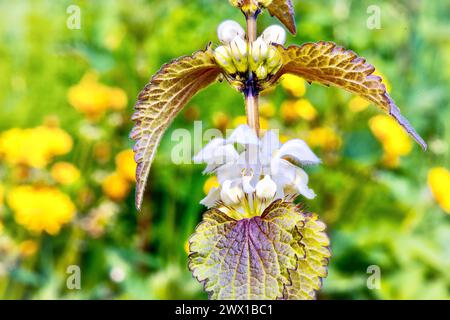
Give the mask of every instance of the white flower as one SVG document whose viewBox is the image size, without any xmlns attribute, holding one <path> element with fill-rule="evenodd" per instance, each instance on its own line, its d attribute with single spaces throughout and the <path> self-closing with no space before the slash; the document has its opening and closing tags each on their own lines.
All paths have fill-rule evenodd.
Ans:
<svg viewBox="0 0 450 320">
<path fill-rule="evenodd" d="M 273 43 L 277 44 L 284 45 L 284 44 L 286 40 L 286 33 L 284 29 L 281 26 L 277 25 L 273 25 L 265 29 L 261 36 L 264 41 L 269 45 Z"/>
<path fill-rule="evenodd" d="M 269 175 L 265 175 L 263 179 L 259 181 L 257 185 L 256 186 L 256 195 L 258 198 L 265 199 L 273 199 L 277 191 L 277 186 L 275 182 L 271 179 Z"/>
<path fill-rule="evenodd" d="M 251 54 L 252 58 L 255 63 L 261 62 L 267 59 L 268 58 L 269 48 L 267 43 L 260 37 L 255 41 L 251 43 Z"/>
<path fill-rule="evenodd" d="M 230 43 L 231 54 L 232 54 L 237 61 L 244 61 L 246 58 L 248 54 L 247 49 L 247 45 L 246 41 L 239 36 L 236 36 Z"/>
<path fill-rule="evenodd" d="M 230 50 L 228 46 L 218 46 L 214 51 L 214 57 L 218 64 L 223 67 L 226 71 L 232 74 L 236 73 L 237 70 L 233 63 L 232 59 L 231 58 L 231 54 Z"/>
<path fill-rule="evenodd" d="M 219 40 L 224 44 L 228 45 L 237 36 L 241 37 L 243 40 L 245 37 L 245 32 L 244 30 L 238 22 L 231 20 L 226 20 L 220 24 L 217 30 Z"/>
<path fill-rule="evenodd" d="M 242 190 L 239 185 L 238 185 L 234 182 L 230 180 L 226 180 L 222 185 L 222 189 L 220 193 L 220 196 L 223 202 L 228 205 L 231 205 L 239 203 L 240 201 L 244 196 L 244 194 Z"/>
<path fill-rule="evenodd" d="M 273 130 L 266 133 L 263 138 L 259 139 L 253 130 L 246 125 L 242 125 L 235 129 L 228 139 L 216 138 L 206 145 L 194 158 L 195 163 L 205 162 L 207 166 L 204 172 L 216 174 L 220 185 L 219 188 L 213 188 L 207 196 L 201 203 L 209 207 L 214 206 L 220 200 L 227 204 L 237 203 L 246 193 L 251 202 L 254 193 L 260 199 L 279 199 L 287 196 L 300 194 L 311 200 L 316 195 L 308 186 L 308 175 L 300 166 L 315 164 L 319 164 L 320 160 L 301 139 L 295 139 L 291 140 L 282 145 L 279 141 L 277 133 Z M 239 152 L 234 148 L 235 143 L 244 151 Z"/>
</svg>

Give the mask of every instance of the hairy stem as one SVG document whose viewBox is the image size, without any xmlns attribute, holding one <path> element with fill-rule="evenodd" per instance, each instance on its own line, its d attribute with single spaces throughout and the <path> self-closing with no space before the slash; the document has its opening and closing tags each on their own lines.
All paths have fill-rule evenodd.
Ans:
<svg viewBox="0 0 450 320">
<path fill-rule="evenodd" d="M 248 79 L 246 85 L 245 92 L 244 90 L 246 108 L 247 122 L 250 127 L 255 130 L 256 134 L 259 136 L 260 125 L 259 124 L 259 93 L 255 85 L 254 77 L 253 72 L 249 69 Z M 259 12 L 254 13 L 246 15 L 247 29 L 247 40 L 249 45 L 256 40 L 257 34 L 257 17 Z"/>
</svg>

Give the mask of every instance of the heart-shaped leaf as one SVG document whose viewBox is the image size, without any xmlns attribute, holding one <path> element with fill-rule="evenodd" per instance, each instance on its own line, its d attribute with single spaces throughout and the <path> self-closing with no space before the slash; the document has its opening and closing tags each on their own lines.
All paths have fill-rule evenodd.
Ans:
<svg viewBox="0 0 450 320">
<path fill-rule="evenodd" d="M 303 280 L 294 282 L 290 278 L 290 272 L 296 277 L 296 273 L 315 279 L 323 274 L 316 271 L 316 261 L 309 262 L 308 252 L 314 254 L 313 259 L 317 259 L 316 252 L 326 250 L 320 247 L 323 243 L 323 239 L 317 239 L 317 248 L 313 241 L 314 231 L 307 231 L 305 228 L 308 217 L 294 203 L 277 200 L 268 207 L 262 215 L 247 219 L 235 220 L 219 209 L 212 209 L 205 213 L 203 220 L 198 226 L 195 233 L 190 240 L 190 246 L 189 267 L 195 277 L 202 283 L 212 299 L 278 299 L 305 296 L 304 292 L 310 292 L 311 288 L 317 288 Z M 287 289 L 298 285 L 305 285 L 304 291 Z M 298 264 L 305 259 L 309 264 Z M 301 273 L 298 269 L 307 266 Z M 305 243 L 310 247 L 306 248 L 303 239 L 307 239 Z M 320 280 L 312 280 L 315 285 Z"/>
<path fill-rule="evenodd" d="M 273 83 L 284 74 L 288 73 L 300 76 L 309 82 L 317 82 L 327 86 L 333 85 L 358 95 L 372 102 L 395 119 L 425 150 L 427 146 L 425 142 L 408 122 L 401 114 L 399 109 L 395 104 L 387 92 L 385 86 L 382 82 L 381 77 L 373 75 L 375 68 L 370 64 L 366 63 L 365 59 L 357 56 L 354 52 L 337 46 L 331 42 L 320 42 L 316 43 L 307 43 L 300 46 L 291 46 L 286 49 L 281 46 L 277 47 L 283 58 L 283 66 L 275 77 L 270 81 Z"/>
<path fill-rule="evenodd" d="M 139 95 L 135 108 L 135 112 L 132 118 L 135 124 L 130 136 L 136 143 L 134 147 L 135 159 L 137 164 L 136 175 L 136 207 L 140 209 L 142 202 L 146 182 L 155 153 L 157 147 L 164 132 L 179 112 L 198 91 L 204 88 L 216 80 L 221 72 L 220 67 L 216 64 L 210 49 L 199 51 L 188 57 L 183 57 L 164 65 L 145 87 Z"/>
<path fill-rule="evenodd" d="M 273 0 L 271 4 L 267 8 L 270 14 L 280 20 L 287 28 L 292 34 L 296 34 L 296 30 L 295 15 L 292 0 Z"/>
</svg>

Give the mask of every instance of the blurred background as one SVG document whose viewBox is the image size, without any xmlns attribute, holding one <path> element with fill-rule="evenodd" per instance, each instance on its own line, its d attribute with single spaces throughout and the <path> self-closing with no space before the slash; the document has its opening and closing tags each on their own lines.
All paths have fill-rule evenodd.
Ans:
<svg viewBox="0 0 450 320">
<path fill-rule="evenodd" d="M 182 112 L 165 135 L 152 168 L 143 210 L 139 214 L 134 207 L 134 165 L 129 134 L 134 103 L 138 93 L 163 63 L 203 48 L 211 41 L 217 45 L 216 27 L 223 20 L 232 18 L 244 24 L 243 16 L 225 0 L 69 1 L 32 0 L 12 1 L 0 0 L 0 296 L 5 299 L 110 299 L 206 299 L 206 295 L 187 269 L 187 240 L 206 209 L 197 203 L 217 181 L 201 175 L 202 166 L 171 164 L 171 131 L 177 127 L 192 131 L 194 120 L 203 120 L 203 128 L 233 128 L 245 121 L 242 97 L 225 83 L 214 85 L 196 96 Z M 299 33 L 288 37 L 288 44 L 322 40 L 331 40 L 367 58 L 384 78 L 389 91 L 405 115 L 430 145 L 426 154 L 390 120 L 367 102 L 336 89 L 306 84 L 299 78 L 285 77 L 278 88 L 262 96 L 262 127 L 280 129 L 282 139 L 303 138 L 323 161 L 323 165 L 307 169 L 311 186 L 319 196 L 305 204 L 327 223 L 333 254 L 320 299 L 450 299 L 450 111 L 449 107 L 450 71 L 450 2 L 417 0 L 301 0 L 294 0 Z M 381 29 L 370 30 L 367 25 L 369 5 L 377 5 L 381 10 Z M 69 290 L 66 284 L 72 265 L 79 266 L 81 273 L 81 290 Z M 381 288 L 369 290 L 366 282 L 374 266 L 379 266 L 381 273 Z M 264 12 L 259 21 L 260 31 L 277 21 Z M 81 14 L 80 29 L 73 29 L 72 10 L 77 5 Z"/>
</svg>

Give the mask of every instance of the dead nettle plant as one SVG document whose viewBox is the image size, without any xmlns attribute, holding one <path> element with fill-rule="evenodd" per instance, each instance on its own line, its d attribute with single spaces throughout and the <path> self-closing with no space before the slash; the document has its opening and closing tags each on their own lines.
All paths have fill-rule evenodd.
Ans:
<svg viewBox="0 0 450 320">
<path fill-rule="evenodd" d="M 140 93 L 132 119 L 136 123 L 130 135 L 136 142 L 134 149 L 137 166 L 136 207 L 140 209 L 144 194 L 145 185 L 156 149 L 165 130 L 180 111 L 197 92 L 214 82 L 225 80 L 245 97 L 245 108 L 248 124 L 239 127 L 226 139 L 214 138 L 194 158 L 194 162 L 207 164 L 205 173 L 217 175 L 220 186 L 214 189 L 200 202 L 209 208 L 189 241 L 189 267 L 195 278 L 203 284 L 211 299 L 314 299 L 322 284 L 322 278 L 327 277 L 327 266 L 330 258 L 329 239 L 325 231 L 326 225 L 316 216 L 293 202 L 298 196 L 314 199 L 315 193 L 308 186 L 308 176 L 301 166 L 321 163 L 319 159 L 301 139 L 293 139 L 281 145 L 275 131 L 268 131 L 261 137 L 259 127 L 258 98 L 261 91 L 276 85 L 282 74 L 292 74 L 304 78 L 307 82 L 338 87 L 367 99 L 391 116 L 426 150 L 426 144 L 402 115 L 387 92 L 381 78 L 372 74 L 375 68 L 353 52 L 329 42 L 308 43 L 284 47 L 286 33 L 281 26 L 272 25 L 257 37 L 257 18 L 264 9 L 280 20 L 291 33 L 296 33 L 292 0 L 230 0 L 231 4 L 242 11 L 246 19 L 246 31 L 235 21 L 224 21 L 218 28 L 218 37 L 222 45 L 195 52 L 192 56 L 179 58 L 163 66 Z"/>
</svg>

